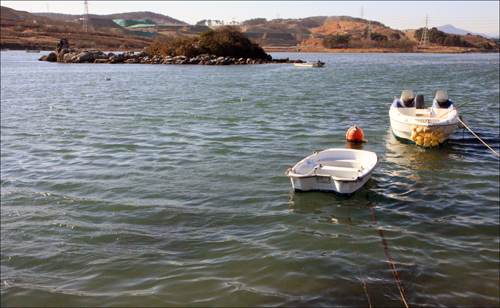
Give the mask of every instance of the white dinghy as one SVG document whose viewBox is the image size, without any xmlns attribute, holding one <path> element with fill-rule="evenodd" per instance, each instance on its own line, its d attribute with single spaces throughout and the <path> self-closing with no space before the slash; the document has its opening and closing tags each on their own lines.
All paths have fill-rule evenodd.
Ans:
<svg viewBox="0 0 500 308">
<path fill-rule="evenodd" d="M 347 149 L 328 149 L 323 151 L 315 153 L 303 159 L 294 166 L 286 171 L 286 175 L 291 179 L 292 185 L 295 191 L 318 191 L 333 192 L 337 194 L 347 196 L 351 195 L 362 187 L 368 181 L 379 162 L 378 156 L 373 152 L 361 150 Z"/>
<path fill-rule="evenodd" d="M 325 63 L 318 60 L 317 62 L 305 63 L 294 63 L 294 67 L 322 67 L 326 64 Z"/>
<path fill-rule="evenodd" d="M 431 147 L 444 143 L 460 124 L 458 117 L 458 113 L 452 101 L 449 99 L 448 92 L 444 90 L 438 90 L 433 101 L 432 107 L 424 108 L 424 99 L 422 94 L 415 97 L 413 90 L 406 89 L 403 90 L 400 98 L 396 97 L 390 109 L 389 113 L 392 132 L 396 137 L 408 140 L 413 142 L 420 146 Z"/>
</svg>

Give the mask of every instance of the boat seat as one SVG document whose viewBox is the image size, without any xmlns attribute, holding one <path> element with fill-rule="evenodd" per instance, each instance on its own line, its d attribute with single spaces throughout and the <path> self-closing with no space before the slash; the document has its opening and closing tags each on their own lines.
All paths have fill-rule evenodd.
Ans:
<svg viewBox="0 0 500 308">
<path fill-rule="evenodd" d="M 449 100 L 448 92 L 445 90 L 437 90 L 433 103 L 433 107 L 442 108 L 448 108 L 453 104 L 451 100 Z"/>
<path fill-rule="evenodd" d="M 405 89 L 402 91 L 401 98 L 401 99 L 405 107 L 414 107 L 415 96 L 413 90 L 409 89 Z"/>
<path fill-rule="evenodd" d="M 323 170 L 334 171 L 348 171 L 353 170 L 357 171 L 361 169 L 359 168 L 354 167 L 350 167 L 332 166 L 322 166 L 319 168 Z"/>
<path fill-rule="evenodd" d="M 321 166 L 317 173 L 315 174 L 318 176 L 324 176 L 329 177 L 331 176 L 337 179 L 353 179 L 357 177 L 361 171 L 361 168 L 338 167 L 334 166 Z M 324 172 L 326 173 L 320 173 L 320 171 Z"/>
<path fill-rule="evenodd" d="M 418 109 L 424 109 L 424 96 L 422 95 L 417 95 L 415 101 L 416 99 L 415 104 L 415 108 Z"/>
</svg>

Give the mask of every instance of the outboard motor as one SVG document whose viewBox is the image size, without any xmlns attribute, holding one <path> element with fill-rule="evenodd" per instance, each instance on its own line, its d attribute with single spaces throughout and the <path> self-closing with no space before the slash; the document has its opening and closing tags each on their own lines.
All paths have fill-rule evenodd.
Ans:
<svg viewBox="0 0 500 308">
<path fill-rule="evenodd" d="M 415 100 L 415 98 L 413 90 L 407 89 L 402 90 L 401 99 L 402 100 L 405 107 L 413 107 L 413 104 Z"/>
<path fill-rule="evenodd" d="M 438 90 L 436 93 L 433 103 L 434 107 L 444 108 L 448 108 L 453 104 L 451 100 L 449 100 L 448 92 L 445 90 Z"/>
<path fill-rule="evenodd" d="M 418 109 L 424 109 L 424 96 L 422 95 L 417 95 L 416 97 L 415 108 Z"/>
</svg>

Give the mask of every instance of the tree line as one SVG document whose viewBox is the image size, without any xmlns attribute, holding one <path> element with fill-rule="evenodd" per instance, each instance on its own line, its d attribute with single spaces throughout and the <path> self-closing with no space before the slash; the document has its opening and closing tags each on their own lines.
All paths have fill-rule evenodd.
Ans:
<svg viewBox="0 0 500 308">
<path fill-rule="evenodd" d="M 366 30 L 360 37 L 354 38 L 347 34 L 343 35 L 339 34 L 335 35 L 326 35 L 323 39 L 322 43 L 325 48 L 333 49 L 338 48 L 393 48 L 405 50 L 411 50 L 416 43 L 405 40 L 401 40 L 399 33 L 393 33 L 389 36 L 374 32 L 370 34 L 370 40 L 368 40 L 368 33 Z"/>
</svg>

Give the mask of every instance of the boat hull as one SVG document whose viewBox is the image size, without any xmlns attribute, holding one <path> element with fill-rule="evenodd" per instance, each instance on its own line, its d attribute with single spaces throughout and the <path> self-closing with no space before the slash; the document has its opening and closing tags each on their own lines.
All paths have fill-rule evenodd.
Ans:
<svg viewBox="0 0 500 308">
<path fill-rule="evenodd" d="M 345 149 L 329 149 L 324 151 L 316 153 L 303 159 L 293 167 L 287 171 L 286 175 L 290 177 L 293 189 L 298 192 L 316 191 L 329 192 L 344 196 L 349 196 L 353 194 L 365 185 L 372 175 L 379 162 L 377 155 L 373 152 L 359 150 Z"/>
<path fill-rule="evenodd" d="M 432 107 L 425 110 L 415 110 L 415 108 L 403 108 L 391 107 L 389 114 L 390 114 L 390 123 L 393 134 L 397 137 L 419 145 L 424 145 L 423 141 L 434 137 L 438 143 L 433 143 L 434 147 L 447 141 L 450 136 L 457 128 L 460 122 L 457 118 L 458 115 L 455 109 L 451 111 L 446 109 L 442 110 Z M 420 134 L 422 143 L 416 139 Z M 430 140 L 428 143 L 430 147 Z"/>
<path fill-rule="evenodd" d="M 294 63 L 294 67 L 323 67 L 324 65 L 324 63 L 320 62 L 322 63 L 313 62 L 315 63 Z"/>
<path fill-rule="evenodd" d="M 337 180 L 329 180 L 332 182 L 317 182 L 321 179 L 323 181 L 328 181 L 328 178 L 325 177 L 322 179 L 318 177 L 303 179 L 291 179 L 293 189 L 297 192 L 303 192 L 316 191 L 323 192 L 334 193 L 341 196 L 350 196 L 363 187 L 370 178 L 371 177 L 371 173 L 365 177 L 361 180 L 356 182 L 352 182 Z"/>
</svg>

